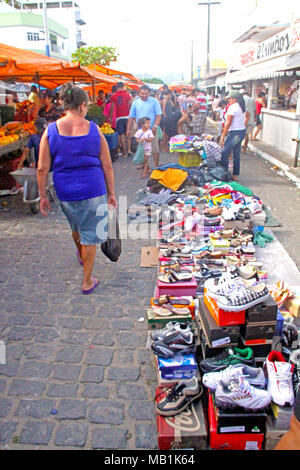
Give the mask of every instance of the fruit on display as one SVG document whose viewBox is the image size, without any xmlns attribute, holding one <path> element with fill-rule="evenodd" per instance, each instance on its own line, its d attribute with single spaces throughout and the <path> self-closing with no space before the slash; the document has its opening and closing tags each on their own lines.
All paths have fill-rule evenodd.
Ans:
<svg viewBox="0 0 300 470">
<path fill-rule="evenodd" d="M 12 121 L 5 124 L 4 126 L 0 127 L 0 146 L 7 145 L 11 144 L 24 137 L 28 137 L 36 132 L 34 124 L 34 120 L 27 123 L 15 121 Z"/>
<path fill-rule="evenodd" d="M 26 122 L 27 123 L 31 121 L 36 118 L 38 113 L 39 107 L 33 104 L 28 100 L 16 104 L 16 109 L 15 120 L 18 121 Z"/>
<path fill-rule="evenodd" d="M 106 122 L 101 126 L 100 130 L 101 128 L 102 133 L 107 135 L 112 134 L 115 132 L 112 128 L 110 124 L 107 122 Z"/>
</svg>

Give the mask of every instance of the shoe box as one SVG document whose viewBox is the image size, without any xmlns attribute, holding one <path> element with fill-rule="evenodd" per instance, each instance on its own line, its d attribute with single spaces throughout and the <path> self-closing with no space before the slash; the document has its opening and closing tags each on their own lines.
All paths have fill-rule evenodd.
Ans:
<svg viewBox="0 0 300 470">
<path fill-rule="evenodd" d="M 240 333 L 240 325 L 223 326 L 219 326 L 216 322 L 214 318 L 210 313 L 206 305 L 205 305 L 203 297 L 200 296 L 198 297 L 199 307 L 197 310 L 197 315 L 202 327 L 208 340 L 209 345 L 214 348 L 215 347 L 230 343 L 231 344 L 237 344 Z"/>
<path fill-rule="evenodd" d="M 194 298 L 190 296 L 183 296 L 173 297 L 169 296 L 171 300 L 175 298 L 177 298 L 181 300 L 187 300 L 189 301 L 189 305 L 185 305 L 177 304 L 171 305 L 175 308 L 189 308 L 189 309 L 191 313 L 192 319 L 194 319 L 195 313 L 195 307 Z M 156 307 L 158 306 L 154 304 L 155 297 L 151 298 L 151 305 L 152 307 Z"/>
<path fill-rule="evenodd" d="M 266 427 L 265 442 L 265 450 L 273 450 L 280 440 L 286 434 L 289 429 L 290 425 L 290 420 L 292 415 L 291 410 L 292 410 L 290 407 L 290 413 L 286 413 L 284 420 L 276 422 L 276 419 L 268 414 L 267 419 Z"/>
<path fill-rule="evenodd" d="M 287 299 L 284 303 L 284 307 L 295 317 L 300 317 L 300 294 L 296 293 L 296 295 L 291 299 Z"/>
<path fill-rule="evenodd" d="M 274 336 L 276 331 L 277 321 L 267 322 L 249 322 L 247 319 L 245 324 L 241 326 L 241 333 L 242 337 L 246 340 L 253 340 L 257 339 L 268 340 L 272 339 Z"/>
<path fill-rule="evenodd" d="M 253 414 L 248 413 L 248 418 L 245 414 L 241 421 L 239 417 L 237 417 L 235 422 L 231 416 L 227 423 L 231 423 L 230 428 L 232 432 L 228 431 L 229 426 L 226 425 L 226 418 L 222 417 L 220 422 L 220 416 L 217 412 L 213 402 L 213 395 L 209 393 L 208 400 L 208 411 L 209 433 L 209 445 L 210 449 L 231 450 L 262 450 L 265 435 L 264 432 L 258 432 L 259 428 L 263 420 L 263 416 L 257 417 L 257 421 L 253 418 Z M 254 430 L 251 432 L 245 432 L 240 430 L 242 429 L 249 429 Z M 220 432 L 217 430 L 222 430 L 227 427 L 226 432 Z M 255 423 L 260 423 L 258 427 Z"/>
<path fill-rule="evenodd" d="M 277 318 L 278 306 L 274 299 L 270 295 L 266 300 L 246 310 L 246 317 L 249 322 L 253 322 L 257 323 L 264 322 L 276 322 Z"/>
<path fill-rule="evenodd" d="M 219 354 L 220 354 L 225 347 L 232 347 L 238 345 L 235 343 L 228 343 L 216 347 L 212 347 L 209 343 L 204 331 L 201 327 L 199 327 L 198 332 L 200 345 L 198 346 L 197 347 L 196 352 L 196 356 L 198 363 L 203 359 L 205 359 L 213 357 Z"/>
<path fill-rule="evenodd" d="M 207 295 L 206 288 L 204 288 L 204 302 L 210 313 L 215 320 L 218 326 L 240 325 L 245 323 L 245 318 L 246 312 L 245 310 L 234 312 L 226 311 L 218 307 L 216 300 Z"/>
<path fill-rule="evenodd" d="M 150 330 L 163 329 L 169 321 L 177 321 L 181 323 L 189 323 L 193 320 L 191 314 L 185 315 L 176 314 L 172 314 L 171 311 L 169 316 L 164 316 L 164 317 L 157 315 L 153 309 L 147 309 L 147 314 L 148 326 Z"/>
<path fill-rule="evenodd" d="M 186 409 L 174 416 L 165 416 L 157 415 L 158 449 L 159 450 L 186 449 L 189 450 L 203 450 L 207 449 L 207 430 L 202 400 L 200 399 L 190 404 Z M 160 401 L 164 396 L 165 387 L 158 387 L 156 390 L 156 401 Z"/>
<path fill-rule="evenodd" d="M 162 295 L 179 296 L 187 296 L 196 297 L 197 285 L 196 279 L 193 276 L 192 280 L 188 281 L 169 283 L 165 283 L 157 279 L 157 289 L 156 293 L 158 297 Z"/>
<path fill-rule="evenodd" d="M 243 348 L 249 347 L 253 350 L 256 363 L 265 361 L 265 359 L 271 351 L 272 349 L 272 345 L 273 341 L 271 340 L 265 340 L 261 339 L 253 340 L 246 340 L 241 336 L 240 335 L 239 340 L 238 347 Z"/>
<path fill-rule="evenodd" d="M 264 211 L 262 211 L 256 214 L 250 214 L 250 218 L 254 225 L 259 226 L 265 226 L 266 218 L 266 212 Z"/>
<path fill-rule="evenodd" d="M 156 364 L 157 370 L 159 374 L 162 379 L 173 380 L 178 380 L 189 379 L 197 375 L 198 367 L 196 360 L 195 354 L 181 355 L 177 354 L 172 358 L 168 358 L 156 357 Z"/>
</svg>

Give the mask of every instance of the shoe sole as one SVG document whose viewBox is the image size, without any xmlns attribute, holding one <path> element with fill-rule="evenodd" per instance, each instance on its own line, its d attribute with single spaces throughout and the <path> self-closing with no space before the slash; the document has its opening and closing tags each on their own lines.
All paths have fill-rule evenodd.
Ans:
<svg viewBox="0 0 300 470">
<path fill-rule="evenodd" d="M 223 304 L 219 301 L 217 302 L 219 308 L 225 311 L 228 311 L 237 312 L 251 308 L 253 306 L 263 302 L 268 298 L 270 294 L 268 293 L 269 294 L 265 295 L 262 297 L 251 302 L 249 302 L 243 305 L 237 306 L 230 306 Z"/>
<path fill-rule="evenodd" d="M 203 392 L 203 388 L 201 388 L 200 392 L 196 395 L 191 397 L 191 398 L 188 403 L 185 404 L 181 409 L 174 411 L 163 411 L 159 409 L 157 405 L 156 406 L 156 413 L 162 416 L 174 416 L 180 413 L 186 409 L 189 405 L 202 396 Z"/>
<path fill-rule="evenodd" d="M 241 408 L 248 411 L 252 411 L 254 412 L 259 411 L 266 408 L 270 405 L 271 401 L 271 400 L 266 404 L 265 404 L 261 407 L 252 408 L 246 407 L 240 404 L 239 405 L 235 404 L 228 403 L 224 403 L 215 397 L 215 403 L 216 407 L 224 409 L 232 409 Z"/>
</svg>

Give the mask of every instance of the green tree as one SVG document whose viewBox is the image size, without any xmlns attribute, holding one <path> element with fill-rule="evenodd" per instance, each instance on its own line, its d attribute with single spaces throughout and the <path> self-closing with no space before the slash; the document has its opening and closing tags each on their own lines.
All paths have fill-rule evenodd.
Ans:
<svg viewBox="0 0 300 470">
<path fill-rule="evenodd" d="M 152 78 L 147 78 L 142 80 L 146 83 L 160 84 L 163 84 L 164 82 L 164 81 L 158 78 L 154 78 L 156 77 Z"/>
<path fill-rule="evenodd" d="M 87 66 L 91 64 L 96 63 L 100 65 L 109 66 L 111 62 L 116 61 L 119 54 L 116 52 L 116 48 L 112 47 L 102 46 L 96 47 L 82 47 L 72 54 L 72 61 L 78 61 L 83 66 Z"/>
</svg>

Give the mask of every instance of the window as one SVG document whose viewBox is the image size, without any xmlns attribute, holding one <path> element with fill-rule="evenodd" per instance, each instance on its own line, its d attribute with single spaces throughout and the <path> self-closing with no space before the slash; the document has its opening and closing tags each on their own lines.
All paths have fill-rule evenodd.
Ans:
<svg viewBox="0 0 300 470">
<path fill-rule="evenodd" d="M 73 6 L 73 2 L 71 1 L 64 1 L 66 2 L 62 2 L 62 7 L 65 8 L 71 7 Z"/>
<path fill-rule="evenodd" d="M 39 41 L 39 33 L 29 32 L 27 32 L 27 40 L 30 41 Z"/>
</svg>

